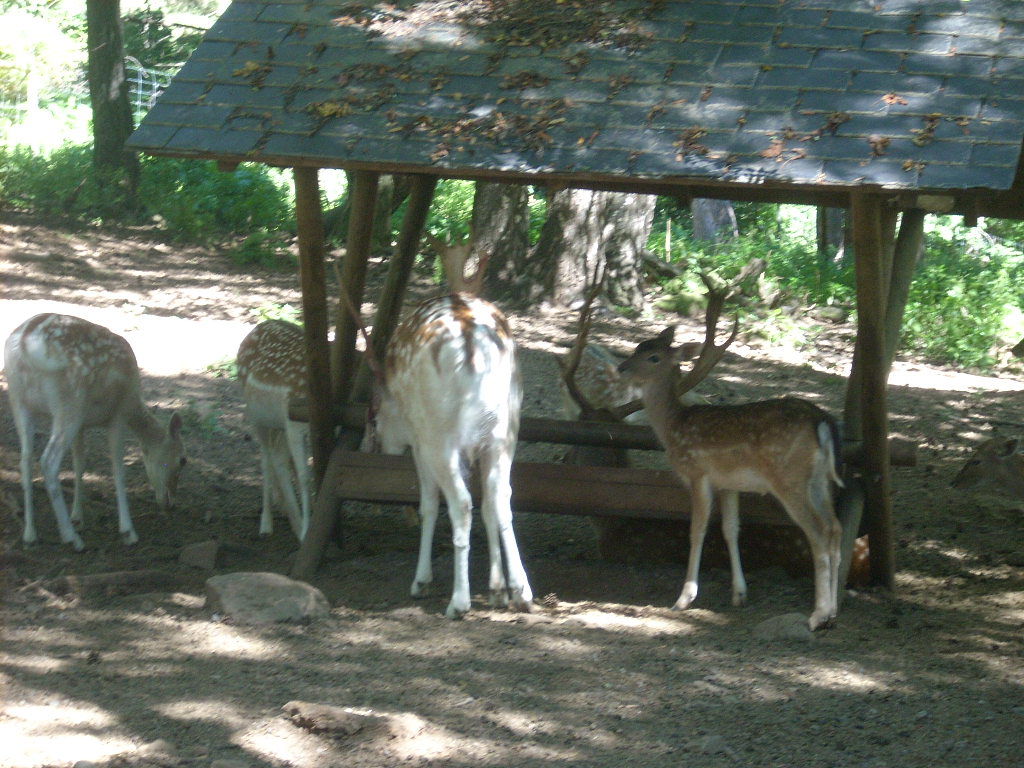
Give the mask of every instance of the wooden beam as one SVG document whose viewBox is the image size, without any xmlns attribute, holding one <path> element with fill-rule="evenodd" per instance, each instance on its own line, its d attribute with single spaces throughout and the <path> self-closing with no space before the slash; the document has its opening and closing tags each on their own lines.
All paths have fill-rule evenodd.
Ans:
<svg viewBox="0 0 1024 768">
<path fill-rule="evenodd" d="M 352 188 L 349 192 L 351 204 L 347 246 L 341 274 L 340 299 L 338 311 L 332 368 L 335 399 L 339 402 L 347 402 L 354 380 L 354 368 L 357 328 L 357 318 L 352 315 L 360 312 L 364 295 L 367 266 L 372 242 L 374 216 L 380 173 L 358 170 L 352 176 Z"/>
<path fill-rule="evenodd" d="M 408 280 L 414 265 L 426 220 L 438 181 L 438 177 L 418 175 L 413 180 L 397 246 L 389 262 L 388 270 L 374 317 L 371 343 L 379 363 L 383 364 L 383 356 L 400 316 Z M 352 400 L 365 402 L 369 397 L 373 373 L 365 362 L 360 368 L 353 390 Z"/>
<path fill-rule="evenodd" d="M 303 327 L 307 370 L 311 450 L 313 458 L 314 476 L 317 482 L 322 479 L 334 441 L 334 410 L 331 396 L 330 353 L 328 339 L 328 318 L 324 256 L 325 252 L 324 231 L 317 170 L 310 168 L 295 168 L 293 173 L 295 189 L 300 281 L 302 296 Z"/>
<path fill-rule="evenodd" d="M 518 441 L 656 451 L 664 450 L 650 426 L 579 420 L 567 420 L 525 416 L 521 418 Z M 906 439 L 894 437 L 889 440 L 892 466 L 908 467 L 917 466 L 916 444 Z M 367 417 L 367 406 L 359 403 L 352 403 L 338 409 L 334 416 L 337 424 L 356 430 L 362 430 Z M 859 441 L 845 440 L 843 448 L 843 461 L 858 466 L 864 462 L 864 444 Z M 296 421 L 309 421 L 309 411 L 306 402 L 291 402 L 289 408 L 289 419 Z"/>
<path fill-rule="evenodd" d="M 860 394 L 864 461 L 862 468 L 865 496 L 865 513 L 870 544 L 872 581 L 890 589 L 895 586 L 895 571 L 888 436 L 887 390 L 888 367 L 885 346 L 885 317 L 888 289 L 884 239 L 881 228 L 884 212 L 881 197 L 868 193 L 853 194 L 851 201 L 851 218 L 856 266 L 859 362 L 861 367 Z"/>
<path fill-rule="evenodd" d="M 518 512 L 540 512 L 558 514 L 627 517 L 651 519 L 689 519 L 688 492 L 672 471 L 645 469 L 584 466 L 548 463 L 514 462 L 511 476 L 513 509 Z M 337 484 L 334 492 L 345 499 L 416 506 L 420 499 L 415 465 L 411 457 L 336 451 L 338 471 L 331 476 Z M 748 521 L 778 525 L 794 525 L 784 511 L 770 496 L 758 494 L 741 494 L 741 513 Z M 470 483 L 475 505 L 480 504 L 480 480 L 474 476 Z"/>
</svg>

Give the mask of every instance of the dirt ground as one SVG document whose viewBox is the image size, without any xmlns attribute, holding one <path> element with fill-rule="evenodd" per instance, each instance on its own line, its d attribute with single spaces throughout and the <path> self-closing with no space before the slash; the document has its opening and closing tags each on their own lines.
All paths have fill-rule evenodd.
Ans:
<svg viewBox="0 0 1024 768">
<path fill-rule="evenodd" d="M 118 541 L 113 489 L 100 435 L 90 437 L 85 553 L 62 547 L 37 473 L 36 495 L 42 544 L 27 549 L 20 544 L 18 449 L 7 397 L 0 397 L 0 518 L 4 572 L 0 767 L 81 765 L 312 766 L 774 766 L 813 767 L 1024 766 L 1024 521 L 1020 503 L 989 490 L 953 491 L 948 483 L 969 450 L 998 421 L 1008 430 L 1021 427 L 1023 377 L 980 377 L 914 362 L 898 362 L 891 381 L 892 430 L 919 445 L 917 466 L 895 470 L 897 592 L 847 591 L 836 626 L 809 640 L 763 642 L 753 629 L 770 616 L 811 610 L 812 582 L 774 568 L 749 572 L 749 606 L 730 606 L 728 571 L 705 567 L 695 609 L 669 611 L 683 582 L 680 562 L 604 562 L 597 556 L 593 528 L 586 519 L 526 513 L 516 516 L 516 531 L 539 607 L 533 616 L 490 610 L 483 599 L 486 556 L 477 521 L 472 550 L 474 610 L 460 623 L 443 619 L 452 574 L 447 522 L 438 524 L 435 595 L 418 602 L 408 597 L 419 530 L 401 510 L 365 506 L 348 509 L 343 542 L 329 550 L 315 582 L 333 606 L 329 618 L 304 625 L 241 626 L 213 617 L 204 606 L 204 581 L 211 573 L 177 563 L 182 546 L 216 538 L 226 556 L 217 571 L 286 571 L 298 545 L 283 518 L 267 540 L 256 537 L 261 490 L 256 446 L 246 434 L 238 394 L 225 368 L 261 306 L 299 303 L 295 272 L 242 269 L 217 250 L 179 246 L 144 232 L 72 229 L 3 213 L 0 217 L 0 334 L 38 311 L 57 309 L 94 319 L 127 336 L 140 359 L 145 395 L 163 420 L 176 408 L 185 418 L 189 459 L 174 513 L 162 516 L 147 490 L 136 446 L 129 447 L 129 491 L 140 544 L 127 548 Z M 739 338 L 706 392 L 714 401 L 733 402 L 791 391 L 839 412 L 853 328 L 833 324 L 813 347 L 783 348 L 752 337 Z M 527 414 L 558 414 L 555 356 L 572 336 L 572 315 L 540 312 L 511 317 L 523 352 Z M 175 582 L 162 591 L 81 597 L 51 588 L 57 577 L 149 568 L 167 571 Z M 281 708 L 294 699 L 388 716 L 389 727 L 343 735 L 314 733 L 294 725 Z M 604 317 L 594 335 L 620 352 L 668 320 L 652 314 L 639 319 Z M 552 447 L 523 445 L 522 457 L 551 456 Z M 692 321 L 671 319 L 696 336 Z"/>
</svg>

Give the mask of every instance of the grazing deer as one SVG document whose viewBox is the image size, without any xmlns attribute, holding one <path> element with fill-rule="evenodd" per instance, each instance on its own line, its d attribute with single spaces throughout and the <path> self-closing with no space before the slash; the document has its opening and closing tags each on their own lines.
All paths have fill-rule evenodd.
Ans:
<svg viewBox="0 0 1024 768">
<path fill-rule="evenodd" d="M 175 413 L 165 429 L 147 408 L 142 399 L 139 370 L 134 353 L 125 339 L 103 327 L 73 316 L 49 313 L 33 316 L 14 330 L 5 343 L 5 369 L 16 428 L 20 439 L 20 469 L 24 498 L 24 542 L 29 545 L 37 540 L 32 493 L 32 460 L 34 436 L 39 418 L 50 420 L 50 435 L 40 459 L 43 478 L 57 520 L 60 538 L 80 552 L 85 546 L 73 524 L 83 524 L 82 477 L 84 466 L 83 428 L 106 427 L 122 538 L 129 546 L 139 541 L 130 516 L 125 480 L 124 451 L 125 432 L 132 432 L 140 441 L 145 469 L 159 506 L 166 511 L 171 505 L 182 467 L 186 462 L 181 437 L 181 417 Z M 69 447 L 72 453 L 74 473 L 74 496 L 70 518 L 60 483 L 59 470 Z"/>
<path fill-rule="evenodd" d="M 988 483 L 1013 497 L 1024 498 L 1024 446 L 1018 437 L 997 436 L 988 439 L 979 446 L 958 472 L 952 482 L 952 486 L 959 489 L 967 489 L 983 483 Z"/>
<path fill-rule="evenodd" d="M 481 299 L 458 293 L 424 302 L 397 328 L 386 352 L 384 371 L 376 393 L 378 405 L 374 423 L 370 427 L 366 444 L 396 455 L 411 445 L 420 487 L 421 538 L 417 567 L 411 590 L 412 597 L 424 596 L 432 582 L 431 551 L 440 493 L 444 494 L 451 523 L 454 552 L 454 581 L 451 599 L 445 613 L 448 618 L 460 618 L 470 607 L 468 567 L 472 503 L 467 477 L 471 465 L 478 464 L 482 487 L 481 513 L 486 530 L 490 561 L 489 584 L 491 605 L 509 604 L 517 610 L 530 610 L 532 595 L 512 526 L 510 472 L 517 441 L 522 391 L 514 344 L 507 321 L 496 307 Z M 508 574 L 503 570 L 502 547 Z"/>
<path fill-rule="evenodd" d="M 305 360 L 303 331 L 298 325 L 282 320 L 267 320 L 256 326 L 240 343 L 236 360 L 246 419 L 259 446 L 262 476 L 262 508 L 259 531 L 262 537 L 273 533 L 273 509 L 277 500 L 283 504 L 293 531 L 300 541 L 304 538 L 309 523 L 311 510 L 311 476 L 309 466 L 309 423 L 288 419 L 289 400 L 307 398 L 307 368 Z"/>
<path fill-rule="evenodd" d="M 815 606 L 808 623 L 812 630 L 828 625 L 836 617 L 842 529 L 833 511 L 833 484 L 841 486 L 838 424 L 826 412 L 809 402 L 792 397 L 737 405 L 681 405 L 676 393 L 690 390 L 704 379 L 721 358 L 738 331 L 738 320 L 725 344 L 715 346 L 716 329 L 725 294 L 712 292 L 709 298 L 704 346 L 692 369 L 684 376 L 678 369 L 685 348 L 672 346 L 674 328 L 668 327 L 657 337 L 640 343 L 631 357 L 620 365 L 620 371 L 641 388 L 645 409 L 673 468 L 686 484 L 691 494 L 690 550 L 685 585 L 674 607 L 685 610 L 697 596 L 701 550 L 714 498 L 717 494 L 732 573 L 732 604 L 745 604 L 747 588 L 738 551 L 738 492 L 771 493 L 806 534 L 811 548 L 815 574 Z"/>
</svg>

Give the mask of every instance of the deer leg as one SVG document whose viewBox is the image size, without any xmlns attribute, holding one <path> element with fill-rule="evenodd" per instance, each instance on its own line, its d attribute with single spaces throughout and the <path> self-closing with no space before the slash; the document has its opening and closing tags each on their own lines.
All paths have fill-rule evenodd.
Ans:
<svg viewBox="0 0 1024 768">
<path fill-rule="evenodd" d="M 20 446 L 20 477 L 23 493 L 24 504 L 23 513 L 24 518 L 23 541 L 26 544 L 36 543 L 38 537 L 34 521 L 32 461 L 34 446 L 34 426 L 29 412 L 12 398 L 13 412 L 16 428 L 19 436 Z"/>
<path fill-rule="evenodd" d="M 730 562 L 732 582 L 732 605 L 737 606 L 745 605 L 747 597 L 747 588 L 742 567 L 738 544 L 738 538 L 740 527 L 738 507 L 739 496 L 737 491 L 721 491 L 718 496 L 722 518 L 722 531 L 727 546 Z"/>
<path fill-rule="evenodd" d="M 261 427 L 254 427 L 252 433 L 259 447 L 262 479 L 262 504 L 259 529 L 259 536 L 268 536 L 272 534 L 273 528 L 273 507 L 277 484 L 272 455 L 273 447 L 273 441 L 272 430 Z"/>
<path fill-rule="evenodd" d="M 486 525 L 497 529 L 495 533 L 488 529 L 488 542 L 493 551 L 491 557 L 491 600 L 494 605 L 496 590 L 500 595 L 501 605 L 506 601 L 517 611 L 531 611 L 533 595 L 521 558 L 512 523 L 510 474 L 512 461 L 511 452 L 503 447 L 494 450 L 481 462 L 483 471 L 484 495 L 481 512 Z M 502 571 L 501 550 L 498 546 L 499 540 L 504 552 L 508 573 L 507 595 L 504 575 Z"/>
<path fill-rule="evenodd" d="M 73 501 L 71 515 L 71 522 L 77 527 L 82 527 L 84 523 L 84 490 L 82 481 L 84 470 L 84 441 L 83 430 L 80 429 L 71 446 L 74 480 Z"/>
<path fill-rule="evenodd" d="M 41 456 L 40 461 L 45 485 L 53 508 L 62 542 L 72 543 L 76 551 L 83 551 L 84 543 L 72 526 L 60 483 L 60 466 L 79 425 L 74 425 L 74 429 L 69 430 L 55 421 L 50 438 Z M 35 541 L 34 528 L 31 541 Z"/>
<path fill-rule="evenodd" d="M 789 515 L 799 526 L 807 537 L 810 546 L 814 571 L 815 595 L 814 609 L 808 621 L 809 628 L 813 631 L 827 626 L 834 620 L 836 613 L 836 598 L 832 563 L 838 556 L 838 548 L 834 558 L 832 554 L 831 530 L 827 523 L 811 510 L 810 505 L 802 498 L 795 501 L 782 496 L 777 496 Z"/>
<path fill-rule="evenodd" d="M 108 431 L 108 444 L 111 461 L 118 515 L 119 532 L 124 545 L 133 545 L 139 541 L 131 519 L 126 487 L 124 455 L 124 435 L 123 428 L 118 424 L 112 423 Z"/>
<path fill-rule="evenodd" d="M 431 473 L 424 468 L 418 459 L 416 463 L 420 490 L 420 513 L 421 527 L 418 559 L 414 578 L 410 591 L 412 598 L 420 598 L 428 595 L 433 581 L 432 566 L 432 546 L 439 505 L 439 488 Z"/>
<path fill-rule="evenodd" d="M 460 618 L 470 609 L 469 568 L 469 554 L 472 517 L 472 498 L 462 476 L 459 451 L 451 451 L 447 459 L 444 474 L 437 478 L 445 498 L 451 523 L 454 555 L 454 574 L 452 598 L 444 614 L 450 619 Z"/>
<path fill-rule="evenodd" d="M 308 527 L 311 514 L 311 481 L 309 465 L 309 424 L 287 421 L 285 430 L 299 494 L 299 515 L 297 535 L 300 541 L 304 539 Z"/>
<path fill-rule="evenodd" d="M 688 608 L 696 597 L 698 590 L 698 575 L 702 548 L 712 504 L 712 489 L 706 479 L 702 479 L 698 482 L 690 484 L 691 500 L 690 549 L 686 578 L 682 592 L 673 607 L 677 610 Z"/>
</svg>

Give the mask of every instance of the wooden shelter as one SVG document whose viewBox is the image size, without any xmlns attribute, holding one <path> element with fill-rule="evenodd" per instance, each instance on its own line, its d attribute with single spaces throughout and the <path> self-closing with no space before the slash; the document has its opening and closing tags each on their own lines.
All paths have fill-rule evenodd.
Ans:
<svg viewBox="0 0 1024 768">
<path fill-rule="evenodd" d="M 858 334 L 846 414 L 847 428 L 863 439 L 863 475 L 874 579 L 891 587 L 894 573 L 886 384 L 895 338 L 886 339 L 885 314 L 901 313 L 926 211 L 1024 219 L 1024 175 L 1020 163 L 1024 126 L 1024 4 L 1014 0 L 588 0 L 401 0 L 397 2 L 294 0 L 234 0 L 131 137 L 130 148 L 153 154 L 217 160 L 225 169 L 249 160 L 294 169 L 315 462 L 319 478 L 341 469 L 348 453 L 334 444 L 339 405 L 349 400 L 356 327 L 351 317 L 339 315 L 334 366 L 327 345 L 328 320 L 317 168 L 342 168 L 354 172 L 351 221 L 341 290 L 354 307 L 361 306 L 375 197 L 380 173 L 412 174 L 414 181 L 408 212 L 373 325 L 375 346 L 381 350 L 396 321 L 436 179 L 457 178 L 673 195 L 847 207 L 852 213 L 857 283 Z M 322 485 L 314 521 L 295 569 L 300 576 L 312 574 L 330 522 L 332 488 Z"/>
</svg>

